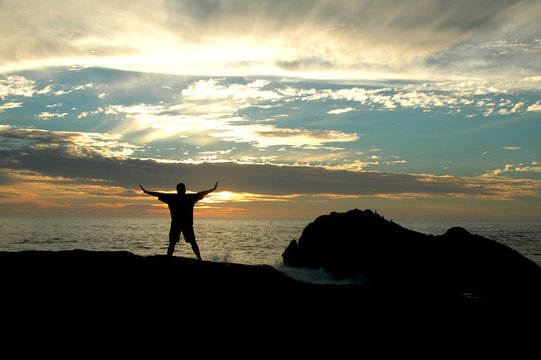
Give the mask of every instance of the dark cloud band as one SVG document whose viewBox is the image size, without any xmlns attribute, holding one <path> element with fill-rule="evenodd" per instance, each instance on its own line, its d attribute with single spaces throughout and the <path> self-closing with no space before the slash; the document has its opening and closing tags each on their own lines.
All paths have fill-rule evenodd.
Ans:
<svg viewBox="0 0 541 360">
<path fill-rule="evenodd" d="M 100 148 L 100 142 L 76 143 L 81 134 L 72 132 L 61 132 L 3 127 L 0 131 L 0 139 L 4 143 L 11 142 L 10 147 L 0 147 L 0 167 L 5 170 L 0 175 L 0 182 L 7 183 L 16 179 L 9 177 L 9 171 L 30 171 L 53 177 L 69 179 L 74 186 L 78 183 L 91 183 L 96 181 L 129 189 L 136 189 L 139 184 L 144 184 L 153 188 L 172 189 L 177 182 L 183 182 L 195 189 L 218 180 L 224 190 L 271 195 L 306 194 L 325 194 L 371 196 L 455 196 L 481 198 L 511 198 L 515 196 L 539 196 L 541 182 L 533 180 L 490 179 L 375 172 L 360 172 L 341 170 L 331 170 L 320 167 L 241 164 L 232 162 L 222 163 L 190 163 L 166 162 L 149 159 L 139 159 L 116 155 L 112 152 L 104 150 L 105 146 L 119 147 L 123 145 L 114 143 L 110 138 Z"/>
</svg>

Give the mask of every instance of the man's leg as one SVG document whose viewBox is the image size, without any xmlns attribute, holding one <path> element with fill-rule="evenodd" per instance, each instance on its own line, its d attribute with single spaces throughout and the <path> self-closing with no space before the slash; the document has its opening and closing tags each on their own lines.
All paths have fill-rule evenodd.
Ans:
<svg viewBox="0 0 541 360">
<path fill-rule="evenodd" d="M 167 256 L 171 256 L 173 255 L 176 243 L 170 240 L 169 246 L 167 252 Z"/>
<path fill-rule="evenodd" d="M 194 238 L 194 241 L 190 243 L 195 254 L 198 259 L 199 260 L 201 261 L 202 259 L 200 253 L 199 248 Z"/>
<path fill-rule="evenodd" d="M 168 257 L 173 255 L 176 243 L 178 242 L 180 238 L 180 234 L 181 230 L 179 226 L 173 222 L 172 221 L 169 236 L 169 246 L 167 252 Z"/>
<path fill-rule="evenodd" d="M 185 241 L 191 244 L 192 249 L 199 260 L 202 260 L 200 253 L 199 248 L 196 242 L 193 226 L 186 226 L 183 230 Z"/>
</svg>

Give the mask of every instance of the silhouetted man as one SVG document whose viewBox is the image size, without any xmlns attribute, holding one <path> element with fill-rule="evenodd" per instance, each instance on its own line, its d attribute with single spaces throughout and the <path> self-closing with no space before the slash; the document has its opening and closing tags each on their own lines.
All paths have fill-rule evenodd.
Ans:
<svg viewBox="0 0 541 360">
<path fill-rule="evenodd" d="M 216 182 L 214 188 L 193 194 L 186 194 L 186 189 L 183 183 L 177 184 L 177 194 L 164 193 L 158 192 L 151 192 L 146 190 L 140 185 L 144 193 L 157 197 L 161 201 L 168 204 L 171 216 L 171 226 L 169 234 L 169 239 L 170 243 L 168 248 L 167 255 L 172 256 L 176 244 L 180 239 L 180 233 L 183 233 L 185 241 L 191 244 L 193 250 L 198 259 L 201 260 L 200 252 L 196 241 L 193 226 L 193 209 L 195 204 L 217 188 L 218 182 Z"/>
</svg>

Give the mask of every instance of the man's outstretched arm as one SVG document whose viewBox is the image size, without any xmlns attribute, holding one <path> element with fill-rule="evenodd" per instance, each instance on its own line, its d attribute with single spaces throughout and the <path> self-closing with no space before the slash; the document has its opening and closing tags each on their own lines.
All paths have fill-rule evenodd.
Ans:
<svg viewBox="0 0 541 360">
<path fill-rule="evenodd" d="M 159 196 L 164 194 L 165 193 L 157 192 L 153 192 L 145 190 L 141 185 L 140 186 L 144 193 L 154 196 L 159 197 Z"/>
<path fill-rule="evenodd" d="M 198 194 L 197 192 L 198 197 L 201 199 L 208 194 L 216 190 L 218 183 L 218 181 L 217 181 L 214 187 L 211 189 L 199 192 Z"/>
</svg>

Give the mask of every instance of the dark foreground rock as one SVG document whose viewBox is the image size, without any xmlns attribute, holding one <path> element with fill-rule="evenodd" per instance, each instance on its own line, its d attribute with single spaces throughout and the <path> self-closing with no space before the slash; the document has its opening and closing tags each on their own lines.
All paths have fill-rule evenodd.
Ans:
<svg viewBox="0 0 541 360">
<path fill-rule="evenodd" d="M 235 317 L 250 318 L 254 312 L 263 317 L 273 313 L 294 309 L 300 303 L 324 297 L 349 299 L 356 301 L 362 298 L 363 287 L 320 286 L 299 282 L 267 265 L 249 265 L 212 262 L 180 257 L 154 256 L 140 256 L 127 252 L 104 252 L 73 250 L 69 251 L 40 251 L 0 252 L 0 272 L 2 276 L 2 303 L 25 311 L 50 312 L 52 308 L 61 313 L 110 312 L 121 314 L 134 311 L 139 314 L 153 313 L 164 318 L 171 316 L 179 309 L 186 311 L 185 316 L 218 316 L 230 314 Z"/>
<path fill-rule="evenodd" d="M 472 297 L 498 302 L 512 302 L 516 304 L 534 304 L 541 300 L 541 269 L 535 263 L 508 247 L 481 236 L 471 234 L 463 228 L 453 227 L 441 236 L 430 236 L 404 228 L 369 210 L 362 211 L 357 209 L 342 213 L 334 213 L 319 217 L 305 228 L 298 242 L 292 241 L 283 254 L 284 263 L 289 266 L 316 268 L 323 267 L 338 277 L 346 278 L 361 273 L 366 275 L 369 287 L 378 291 Z"/>
<path fill-rule="evenodd" d="M 314 285 L 296 281 L 271 267 L 209 262 L 179 257 L 153 256 L 139 256 L 126 252 L 98 252 L 74 250 L 56 252 L 42 251 L 0 252 L 0 308 L 2 312 L 3 344 L 17 344 L 17 352 L 39 342 L 55 352 L 59 349 L 70 350 L 76 343 L 78 356 L 95 347 L 136 351 L 151 340 L 161 349 L 193 349 L 194 342 L 199 344 L 198 351 L 206 354 L 213 349 L 222 354 L 228 349 L 236 354 L 240 350 L 254 347 L 291 353 L 293 348 L 300 354 L 318 354 L 324 346 L 333 351 L 366 348 L 374 338 L 387 343 L 408 339 L 408 344 L 426 348 L 428 339 L 434 344 L 457 347 L 478 345 L 478 333 L 505 334 L 507 342 L 511 333 L 531 328 L 537 307 L 488 302 L 482 299 L 434 293 L 418 294 L 397 289 L 391 292 L 363 286 Z"/>
<path fill-rule="evenodd" d="M 263 265 L 259 266 L 201 261 L 184 257 L 150 256 L 139 256 L 125 251 L 109 252 L 74 250 L 70 251 L 40 251 L 0 252 L 0 268 L 4 276 L 4 289 L 8 299 L 12 296 L 35 304 L 52 299 L 60 298 L 67 305 L 87 304 L 92 302 L 96 305 L 103 305 L 110 300 L 126 301 L 126 305 L 144 301 L 163 301 L 164 309 L 170 306 L 194 304 L 198 301 L 216 301 L 215 305 L 235 303 L 238 307 L 253 301 L 256 296 L 272 297 L 275 292 L 290 292 L 304 286 L 269 266 Z"/>
</svg>

